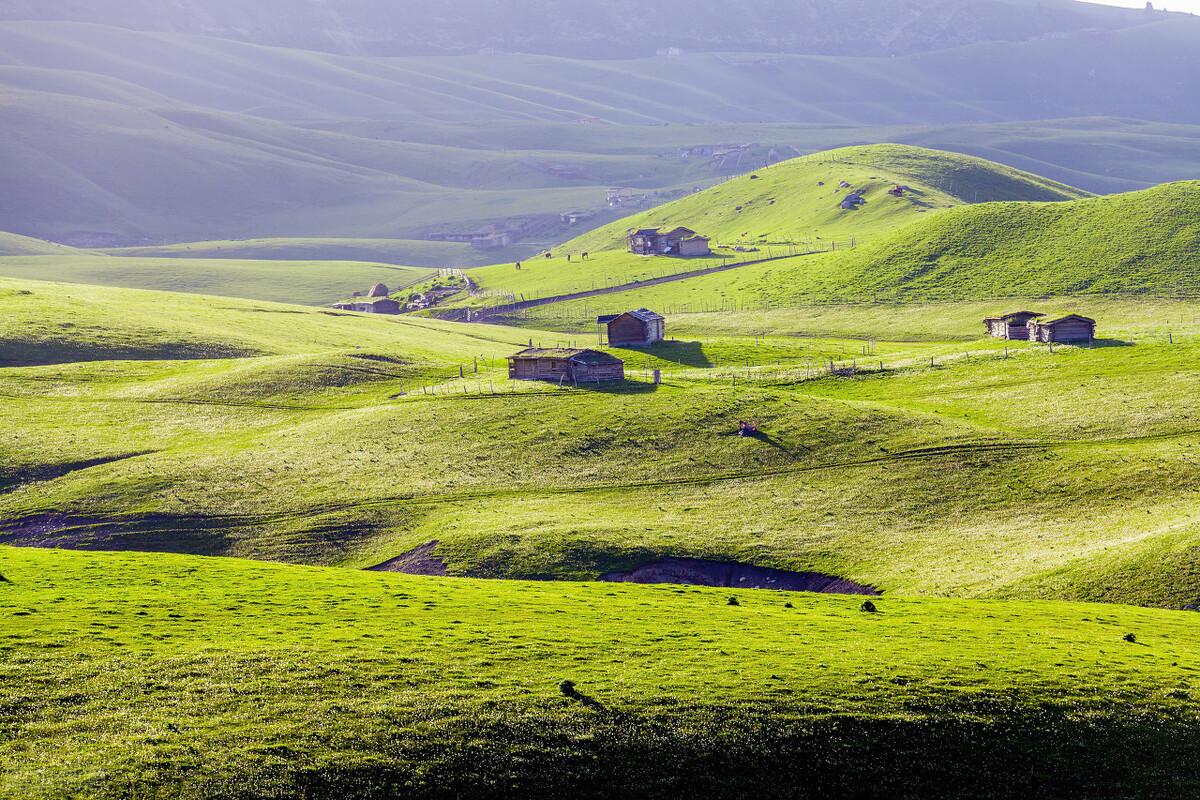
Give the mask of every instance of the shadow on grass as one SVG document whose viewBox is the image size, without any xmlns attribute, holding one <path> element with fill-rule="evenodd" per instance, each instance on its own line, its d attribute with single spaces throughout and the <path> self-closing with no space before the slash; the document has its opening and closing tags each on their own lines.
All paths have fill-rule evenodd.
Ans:
<svg viewBox="0 0 1200 800">
<path fill-rule="evenodd" d="M 1082 343 L 1078 346 L 1097 348 L 1126 347 L 1136 346 L 1134 342 L 1115 339 L 1095 339 L 1090 344 Z"/>
<path fill-rule="evenodd" d="M 709 368 L 714 366 L 713 362 L 705 355 L 702 343 L 698 342 L 667 341 L 643 347 L 623 346 L 614 346 L 614 349 L 624 349 L 644 353 L 669 362 L 685 366 L 700 368 Z"/>
<path fill-rule="evenodd" d="M 653 394 L 658 390 L 659 386 L 649 382 L 627 380 L 619 382 L 609 382 L 597 384 L 593 383 L 579 383 L 577 389 L 598 393 L 620 395 L 634 395 Z"/>
</svg>

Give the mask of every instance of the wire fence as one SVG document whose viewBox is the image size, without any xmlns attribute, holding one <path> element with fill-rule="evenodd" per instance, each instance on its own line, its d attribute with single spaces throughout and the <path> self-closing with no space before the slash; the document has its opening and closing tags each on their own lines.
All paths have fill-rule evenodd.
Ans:
<svg viewBox="0 0 1200 800">
<path fill-rule="evenodd" d="M 1200 301 L 1200 279 L 1138 290 L 1125 288 L 1109 290 L 1091 288 L 1084 290 L 1072 285 L 1064 285 L 1058 288 L 1041 287 L 1024 291 L 1017 289 L 983 292 L 942 289 L 887 288 L 851 291 L 839 290 L 799 292 L 788 297 L 775 299 L 749 296 L 718 297 L 689 302 L 667 303 L 656 306 L 654 311 L 671 316 L 740 312 L 802 310 L 808 308 L 837 307 L 906 306 L 956 303 L 972 304 L 1035 301 L 1060 301 L 1067 297 L 1085 304 L 1088 299 Z M 604 303 L 593 306 L 576 302 L 566 307 L 515 308 L 507 315 L 514 319 L 535 319 L 574 322 L 594 320 L 594 314 L 608 308 Z"/>
</svg>

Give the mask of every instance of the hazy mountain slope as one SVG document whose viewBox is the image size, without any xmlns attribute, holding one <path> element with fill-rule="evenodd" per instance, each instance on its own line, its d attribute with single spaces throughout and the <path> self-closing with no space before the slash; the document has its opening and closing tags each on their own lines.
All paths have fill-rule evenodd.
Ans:
<svg viewBox="0 0 1200 800">
<path fill-rule="evenodd" d="M 1149 119 L 1200 122 L 1190 87 L 1200 83 L 1200 21 L 1154 18 L 1133 28 L 1068 33 L 1057 39 L 975 45 L 896 58 L 695 54 L 674 58 L 592 61 L 537 55 L 477 55 L 458 57 L 360 58 L 272 48 L 206 37 L 147 33 L 79 23 L 11 22 L 0 28 L 0 187 L 0 229 L 82 245 L 125 245 L 248 237 L 328 237 L 409 238 L 518 218 L 526 253 L 570 235 L 558 213 L 581 208 L 607 221 L 603 189 L 625 184 L 655 190 L 689 189 L 790 153 L 857 141 L 920 140 L 930 124 L 1004 123 L 1044 116 L 1121 114 Z M 1104 132 L 1075 129 L 1061 145 L 1031 150 L 1019 129 L 993 132 L 961 128 L 930 142 L 969 149 L 1107 190 L 1190 176 L 1186 125 L 1176 138 L 1145 132 L 1109 143 Z M 758 142 L 746 160 L 680 159 L 680 148 L 726 142 Z M 832 126 L 761 128 L 762 123 Z M 898 136 L 874 135 L 881 125 Z"/>
<path fill-rule="evenodd" d="M 79 254 L 79 251 L 72 248 L 42 240 L 10 233 L 0 232 L 0 257 L 22 256 L 65 255 Z"/>
<path fill-rule="evenodd" d="M 17 88 L 38 88 L 94 97 L 99 77 L 113 80 L 104 93 L 131 92 L 140 104 L 164 97 L 189 105 L 286 120 L 366 118 L 453 122 L 505 119 L 575 120 L 594 116 L 609 122 L 797 122 L 871 124 L 969 122 L 1095 115 L 1200 122 L 1200 110 L 1181 101 L 1200 75 L 1200 19 L 1186 18 L 1111 31 L 1085 31 L 1037 41 L 980 44 L 903 57 L 708 54 L 597 61 L 538 55 L 470 55 L 452 58 L 355 58 L 256 46 L 202 37 L 139 33 L 98 25 L 22 22 L 0 23 L 0 78 Z"/>
<path fill-rule="evenodd" d="M 1144 14 L 1059 0 L 908 0 L 902 3 L 882 0 L 848 0 L 835 4 L 811 0 L 781 3 L 770 0 L 745 0 L 733 11 L 724 3 L 681 0 L 615 0 L 599 5 L 581 0 L 558 2 L 519 0 L 406 0 L 341 0 L 336 5 L 318 0 L 260 0 L 251 4 L 233 0 L 165 4 L 156 0 L 57 0 L 52 4 L 31 0 L 0 1 L 0 19 L 38 19 L 95 22 L 137 29 L 197 33 L 262 43 L 341 52 L 385 54 L 466 53 L 486 49 L 607 57 L 651 53 L 665 45 L 693 49 L 884 55 L 915 52 L 983 41 L 1014 41 L 1087 28 L 1128 26 L 1144 20 Z"/>
</svg>

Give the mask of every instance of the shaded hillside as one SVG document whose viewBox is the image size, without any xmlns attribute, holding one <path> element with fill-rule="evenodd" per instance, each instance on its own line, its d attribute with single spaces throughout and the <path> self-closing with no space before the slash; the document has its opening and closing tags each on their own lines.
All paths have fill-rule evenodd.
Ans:
<svg viewBox="0 0 1200 800">
<path fill-rule="evenodd" d="M 1 0 L 0 18 L 95 22 L 142 30 L 194 33 L 266 44 L 339 52 L 385 55 L 476 52 L 483 49 L 605 57 L 652 54 L 662 46 L 704 50 L 886 55 L 918 52 L 984 41 L 1017 41 L 1091 28 L 1116 28 L 1144 23 L 1146 14 L 1060 0 L 964 0 L 912 0 L 903 4 L 879 0 L 848 0 L 835 4 L 806 0 L 781 5 L 767 0 L 747 0 L 732 11 L 725 3 L 676 0 L 617 0 L 599 5 L 578 0 L 551 3 L 522 0 L 409 0 L 402 5 L 392 0 L 342 0 L 335 6 L 316 0 L 261 0 L 252 4 L 231 0 L 190 1 L 165 4 L 156 0 L 59 0 L 51 5 L 35 0 Z"/>
<path fill-rule="evenodd" d="M 1026 42 L 980 44 L 897 58 L 701 54 L 599 62 L 539 55 L 475 55 L 456 57 L 354 58 L 174 34 L 149 34 L 84 23 L 0 23 L 0 204 L 0 228 L 82 246 L 118 246 L 235 238 L 296 237 L 423 238 L 437 232 L 468 232 L 499 222 L 531 251 L 579 231 L 562 222 L 562 211 L 584 211 L 583 228 L 613 219 L 604 189 L 627 185 L 652 195 L 647 204 L 801 152 L 866 140 L 924 141 L 970 150 L 1104 191 L 1190 175 L 1192 126 L 1132 125 L 1111 116 L 1200 122 L 1189 88 L 1200 81 L 1200 24 L 1186 19 Z M 1000 123 L 1064 115 L 1100 115 L 1108 123 L 1026 132 Z M 752 145 L 727 156 L 680 157 L 682 153 L 724 143 Z M 930 125 L 973 125 L 923 139 Z M 1160 80 L 1165 67 L 1176 80 Z"/>
</svg>

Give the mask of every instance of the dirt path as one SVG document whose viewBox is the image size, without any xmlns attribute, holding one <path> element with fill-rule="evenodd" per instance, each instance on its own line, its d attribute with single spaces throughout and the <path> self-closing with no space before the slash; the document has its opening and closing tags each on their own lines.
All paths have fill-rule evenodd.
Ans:
<svg viewBox="0 0 1200 800">
<path fill-rule="evenodd" d="M 516 302 L 494 307 L 449 310 L 436 315 L 439 319 L 458 322 L 469 321 L 477 322 L 531 308 L 616 293 L 699 277 L 758 264 L 815 254 L 816 253 L 801 253 L 770 257 L 700 269 L 618 285 Z"/>
</svg>

